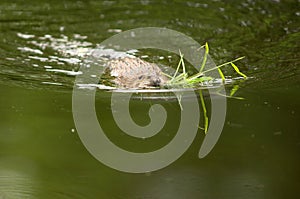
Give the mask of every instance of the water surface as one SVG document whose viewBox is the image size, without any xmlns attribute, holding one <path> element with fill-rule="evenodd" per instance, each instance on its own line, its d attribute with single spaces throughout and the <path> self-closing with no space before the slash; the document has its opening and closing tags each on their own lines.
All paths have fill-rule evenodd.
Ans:
<svg viewBox="0 0 300 199">
<path fill-rule="evenodd" d="M 298 126 L 299 118 L 299 52 L 300 2 L 296 1 L 221 1 L 134 1 L 18 1 L 14 2 L 2 0 L 0 4 L 0 179 L 0 198 L 165 198 L 297 198 L 300 193 L 300 134 Z M 217 64 L 242 56 L 247 57 L 237 64 L 242 71 L 253 78 L 241 83 L 237 95 L 245 98 L 245 100 L 228 99 L 226 123 L 219 141 L 211 153 L 203 159 L 198 159 L 197 155 L 204 136 L 203 130 L 199 129 L 197 137 L 187 152 L 178 160 L 162 170 L 145 174 L 127 174 L 109 168 L 100 163 L 90 155 L 81 142 L 77 134 L 72 115 L 72 90 L 77 73 L 87 51 L 94 48 L 105 39 L 122 31 L 145 26 L 165 27 L 179 31 L 192 37 L 201 44 L 209 41 L 212 57 Z M 180 109 L 176 100 L 132 100 L 130 106 L 133 119 L 137 124 L 144 125 L 149 123 L 148 110 L 152 103 L 161 103 L 168 112 L 168 120 L 162 132 L 150 139 L 140 140 L 125 135 L 113 122 L 110 105 L 110 93 L 97 91 L 96 102 L 97 113 L 105 118 L 101 121 L 110 132 L 109 137 L 119 146 L 138 152 L 146 152 L 162 147 L 174 137 L 179 119 Z M 169 53 L 147 50 L 134 53 L 146 60 L 175 67 L 179 58 Z M 223 70 L 227 76 L 235 76 L 234 72 L 230 68 Z"/>
</svg>

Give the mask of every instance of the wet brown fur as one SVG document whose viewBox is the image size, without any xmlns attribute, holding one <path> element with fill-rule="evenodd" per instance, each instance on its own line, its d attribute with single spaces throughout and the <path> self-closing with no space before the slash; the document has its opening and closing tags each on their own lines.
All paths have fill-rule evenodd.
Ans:
<svg viewBox="0 0 300 199">
<path fill-rule="evenodd" d="M 147 62 L 138 58 L 125 57 L 125 58 L 114 59 L 109 61 L 107 69 L 109 70 L 110 74 L 113 78 L 112 82 L 119 87 L 128 88 L 144 88 L 159 87 L 163 86 L 168 79 L 163 75 L 161 70 L 156 64 Z"/>
</svg>

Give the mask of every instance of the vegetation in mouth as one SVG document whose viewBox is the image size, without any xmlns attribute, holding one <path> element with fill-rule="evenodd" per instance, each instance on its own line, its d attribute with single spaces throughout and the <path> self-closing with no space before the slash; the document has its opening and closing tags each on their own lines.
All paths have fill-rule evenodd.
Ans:
<svg viewBox="0 0 300 199">
<path fill-rule="evenodd" d="M 221 67 L 223 67 L 227 65 L 231 65 L 236 72 L 241 76 L 244 78 L 247 78 L 247 76 L 239 70 L 239 68 L 233 63 L 235 62 L 244 58 L 245 57 L 240 57 L 236 59 L 222 64 L 210 69 L 206 70 L 204 70 L 207 61 L 207 57 L 209 52 L 209 48 L 207 43 L 201 47 L 205 47 L 205 52 L 204 56 L 199 72 L 189 77 L 187 71 L 186 73 L 185 65 L 183 57 L 183 55 L 180 51 L 180 60 L 173 76 L 167 75 L 169 74 L 163 74 L 169 78 L 169 81 L 166 82 L 165 86 L 170 88 L 177 87 L 194 87 L 198 84 L 199 84 L 213 80 L 214 78 L 209 76 L 205 76 L 205 73 L 209 72 L 213 70 L 218 70 L 220 77 L 224 83 L 225 77 L 221 69 Z M 181 66 L 182 68 L 183 73 L 179 73 L 179 70 Z"/>
</svg>

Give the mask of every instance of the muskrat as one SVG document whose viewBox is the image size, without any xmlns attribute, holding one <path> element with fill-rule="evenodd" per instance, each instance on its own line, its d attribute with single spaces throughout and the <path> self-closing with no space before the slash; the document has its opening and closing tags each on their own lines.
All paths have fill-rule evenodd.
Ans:
<svg viewBox="0 0 300 199">
<path fill-rule="evenodd" d="M 153 63 L 150 63 L 139 58 L 123 57 L 124 58 L 113 59 L 108 61 L 106 70 L 109 74 L 111 78 L 111 82 L 117 86 L 115 87 L 128 88 L 142 88 L 140 89 L 147 88 L 162 87 L 167 83 L 168 79 L 163 73 L 159 67 L 159 66 Z"/>
</svg>

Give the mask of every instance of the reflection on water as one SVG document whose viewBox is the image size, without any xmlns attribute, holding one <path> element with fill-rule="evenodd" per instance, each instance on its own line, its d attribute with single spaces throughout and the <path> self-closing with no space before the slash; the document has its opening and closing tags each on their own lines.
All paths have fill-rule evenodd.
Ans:
<svg viewBox="0 0 300 199">
<path fill-rule="evenodd" d="M 0 7 L 0 198 L 175 198 L 297 198 L 299 194 L 300 135 L 297 125 L 299 121 L 299 23 L 299 1 L 258 1 L 254 0 L 232 1 L 136 1 L 132 2 L 120 1 L 38 1 L 16 2 L 2 0 Z M 240 84 L 238 95 L 243 96 L 245 100 L 228 99 L 226 123 L 220 139 L 213 151 L 205 159 L 198 159 L 197 155 L 204 136 L 201 130 L 188 151 L 178 160 L 168 167 L 152 173 L 136 175 L 121 173 L 106 167 L 94 159 L 83 146 L 77 134 L 72 116 L 71 97 L 75 76 L 80 74 L 79 68 L 84 59 L 84 55 L 108 37 L 128 29 L 147 26 L 167 27 L 189 35 L 200 43 L 208 42 L 216 65 L 241 56 L 247 56 L 238 67 L 248 75 L 255 78 Z M 139 151 L 150 151 L 154 146 L 158 148 L 169 142 L 174 135 L 180 111 L 177 100 L 161 101 L 161 99 L 133 100 L 130 105 L 133 118 L 138 124 L 145 125 L 149 123 L 148 110 L 151 104 L 158 103 L 165 105 L 170 117 L 165 130 L 150 140 L 137 140 L 124 135 L 111 119 L 110 93 L 98 91 L 96 98 L 97 115 L 103 116 L 106 129 L 111 129 L 110 137 L 120 146 Z M 157 62 L 167 66 L 176 66 L 178 59 L 167 53 L 150 50 L 123 52 L 127 55 L 136 55 L 148 61 Z M 114 56 L 115 51 L 101 51 L 102 55 Z M 235 73 L 229 68 L 223 72 L 230 77 Z"/>
<path fill-rule="evenodd" d="M 26 194 L 34 198 L 94 198 L 95 196 L 103 198 L 124 198 L 141 197 L 158 198 L 162 196 L 165 198 L 178 197 L 198 198 L 200 196 L 210 198 L 273 198 L 279 195 L 283 194 L 282 190 L 289 190 L 289 194 L 285 193 L 283 197 L 290 196 L 298 192 L 299 180 L 295 174 L 299 173 L 299 162 L 300 138 L 295 124 L 299 118 L 299 114 L 295 108 L 300 106 L 295 93 L 287 99 L 289 104 L 282 103 L 286 97 L 276 98 L 277 94 L 273 92 L 263 92 L 259 95 L 253 95 L 254 90 L 248 89 L 241 90 L 241 94 L 247 100 L 229 100 L 226 122 L 221 138 L 212 152 L 204 159 L 198 159 L 197 156 L 204 134 L 200 131 L 190 149 L 177 161 L 165 169 L 148 174 L 135 175 L 122 173 L 106 167 L 94 159 L 86 150 L 77 136 L 72 117 L 71 106 L 71 93 L 66 93 L 1 86 L 0 91 L 7 95 L 0 97 L 0 124 L 1 128 L 0 139 L 1 152 L 0 161 L 0 181 L 2 194 L 9 196 L 14 196 L 18 194 Z M 96 107 L 106 126 L 110 131 L 109 137 L 113 139 L 115 143 L 127 149 L 142 151 L 153 150 L 153 147 L 161 147 L 172 139 L 177 130 L 175 121 L 180 109 L 176 101 L 163 102 L 171 116 L 167 118 L 172 121 L 167 123 L 166 130 L 159 134 L 151 140 L 139 140 L 124 136 L 116 127 L 114 121 L 110 120 L 111 114 L 109 96 L 105 97 L 98 93 L 96 103 Z M 142 125 L 149 123 L 147 115 L 149 103 L 161 103 L 158 101 L 132 101 L 131 112 L 136 123 Z"/>
<path fill-rule="evenodd" d="M 38 186 L 35 183 L 34 177 L 34 173 L 22 173 L 19 168 L 15 170 L 11 168 L 6 168 L 2 166 L 8 162 L 5 158 L 2 162 L 0 169 L 0 188 L 1 186 L 0 197 L 1 199 L 18 198 L 37 198 L 36 195 L 36 191 L 38 190 Z M 22 168 L 20 169 L 23 169 L 26 165 L 22 164 Z M 10 165 L 10 167 L 15 165 L 13 164 L 14 165 Z"/>
</svg>

